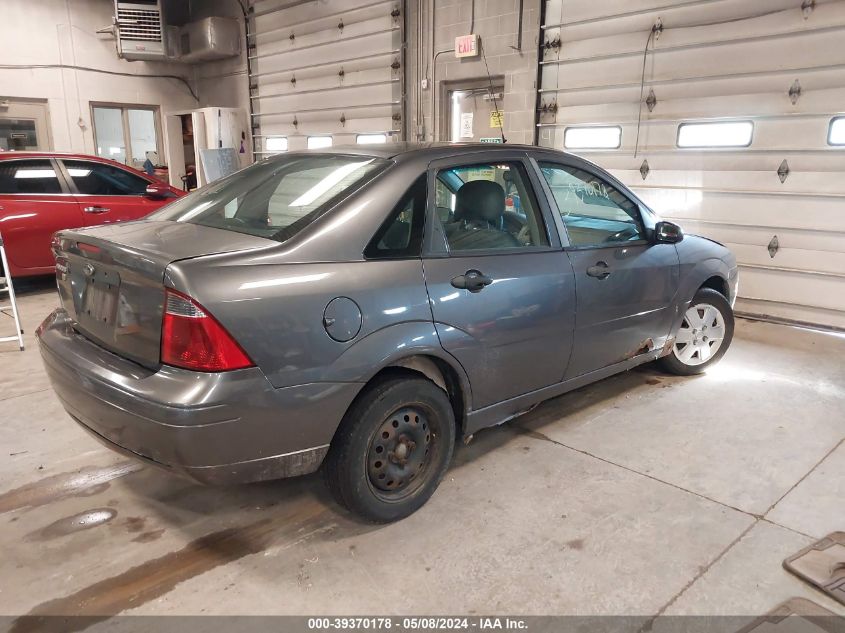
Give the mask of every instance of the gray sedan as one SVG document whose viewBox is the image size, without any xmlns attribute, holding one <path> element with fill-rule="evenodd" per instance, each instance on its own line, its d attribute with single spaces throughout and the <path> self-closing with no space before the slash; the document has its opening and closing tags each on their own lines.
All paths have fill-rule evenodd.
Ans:
<svg viewBox="0 0 845 633">
<path fill-rule="evenodd" d="M 429 498 L 444 475 L 457 440 L 522 414 L 542 401 L 657 358 L 669 372 L 697 374 L 719 360 L 731 343 L 737 272 L 735 257 L 717 242 L 684 234 L 677 225 L 661 220 L 627 188 L 598 166 L 571 155 L 526 145 L 392 145 L 282 154 L 254 165 L 168 205 L 142 221 L 58 233 L 53 242 L 61 306 L 38 329 L 42 357 L 57 395 L 74 420 L 113 449 L 206 483 L 248 482 L 305 474 L 321 467 L 338 502 L 369 520 L 387 522 L 409 515 Z"/>
</svg>

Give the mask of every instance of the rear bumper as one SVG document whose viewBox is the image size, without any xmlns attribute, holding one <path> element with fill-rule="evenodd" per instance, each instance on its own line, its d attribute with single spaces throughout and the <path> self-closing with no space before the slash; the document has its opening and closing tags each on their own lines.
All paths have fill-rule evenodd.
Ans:
<svg viewBox="0 0 845 633">
<path fill-rule="evenodd" d="M 43 361 L 54 390 L 67 411 L 77 422 L 111 448 L 205 483 L 226 484 L 275 479 L 308 473 L 318 469 L 341 418 L 362 385 L 355 383 L 316 383 L 275 389 L 258 368 L 219 373 L 201 373 L 165 366 L 154 372 L 105 350 L 74 331 L 65 312 L 59 308 L 46 319 L 37 332 Z"/>
</svg>

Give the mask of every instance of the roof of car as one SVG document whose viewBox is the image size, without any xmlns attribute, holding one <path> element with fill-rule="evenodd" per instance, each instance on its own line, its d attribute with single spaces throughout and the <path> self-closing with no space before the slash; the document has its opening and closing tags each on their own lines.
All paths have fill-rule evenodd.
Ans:
<svg viewBox="0 0 845 633">
<path fill-rule="evenodd" d="M 0 161 L 7 160 L 16 160 L 31 158 L 57 158 L 83 160 L 97 162 L 114 166 L 121 169 L 130 171 L 148 181 L 152 180 L 151 176 L 131 166 L 106 158 L 94 155 L 81 153 L 69 152 L 18 150 L 0 151 Z M 173 191 L 181 191 L 173 187 L 169 187 Z"/>
<path fill-rule="evenodd" d="M 33 158 L 54 157 L 71 158 L 86 159 L 102 161 L 110 161 L 107 159 L 89 154 L 70 152 L 44 151 L 25 150 L 21 151 L 15 150 L 10 151 L 4 151 L 0 152 L 0 159 L 21 158 Z"/>
<path fill-rule="evenodd" d="M 456 156 L 462 153 L 485 152 L 503 152 L 524 151 L 548 153 L 571 156 L 573 155 L 553 149 L 534 145 L 491 143 L 463 143 L 441 142 L 424 143 L 412 142 L 395 142 L 393 143 L 357 145 L 341 145 L 318 149 L 289 151 L 270 156 L 266 160 L 283 160 L 286 155 L 297 154 L 337 154 L 356 155 L 400 160 L 411 159 L 421 159 L 429 161 Z"/>
<path fill-rule="evenodd" d="M 430 159 L 451 156 L 460 151 L 509 151 L 518 150 L 563 153 L 553 149 L 533 145 L 492 143 L 471 143 L 431 142 L 427 143 L 411 142 L 394 142 L 396 143 L 336 146 L 314 150 L 302 150 L 310 153 L 334 153 L 355 154 L 385 158 L 394 158 L 407 154 L 423 155 Z M 82 153 L 49 151 L 4 151 L 0 152 L 0 159 L 58 157 L 114 162 L 107 158 Z M 279 157 L 293 152 L 285 152 L 274 156 Z"/>
</svg>

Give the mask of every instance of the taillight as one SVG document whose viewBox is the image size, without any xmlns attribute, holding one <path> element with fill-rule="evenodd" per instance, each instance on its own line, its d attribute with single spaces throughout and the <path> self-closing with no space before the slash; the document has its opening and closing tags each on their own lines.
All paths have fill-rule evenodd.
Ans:
<svg viewBox="0 0 845 633">
<path fill-rule="evenodd" d="M 197 371 L 210 372 L 219 372 L 252 367 L 254 363 L 220 323 L 203 308 L 189 297 L 174 290 L 165 288 L 165 309 L 162 323 L 161 342 L 161 363 Z"/>
</svg>

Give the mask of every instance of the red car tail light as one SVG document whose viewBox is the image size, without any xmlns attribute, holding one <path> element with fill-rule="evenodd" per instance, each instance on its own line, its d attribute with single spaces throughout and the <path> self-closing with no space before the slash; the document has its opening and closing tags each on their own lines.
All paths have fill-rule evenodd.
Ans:
<svg viewBox="0 0 845 633">
<path fill-rule="evenodd" d="M 171 289 L 165 288 L 165 309 L 162 322 L 161 343 L 161 363 L 195 371 L 212 372 L 230 371 L 254 366 L 253 362 L 246 353 L 216 319 L 190 297 Z"/>
<path fill-rule="evenodd" d="M 88 254 L 98 254 L 101 252 L 101 248 L 95 245 L 82 242 L 77 242 L 77 248 L 82 252 Z"/>
</svg>

